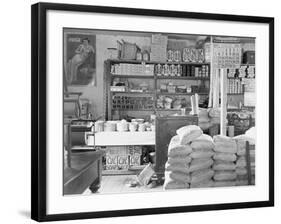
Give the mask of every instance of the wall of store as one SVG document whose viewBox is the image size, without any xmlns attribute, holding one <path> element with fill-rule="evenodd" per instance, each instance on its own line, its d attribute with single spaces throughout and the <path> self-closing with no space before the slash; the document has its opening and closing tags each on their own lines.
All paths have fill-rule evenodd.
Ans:
<svg viewBox="0 0 281 224">
<path fill-rule="evenodd" d="M 90 85 L 84 87 L 78 86 L 80 87 L 70 86 L 68 91 L 74 91 L 81 92 L 84 94 L 80 97 L 89 99 L 91 104 L 91 111 L 94 117 L 102 116 L 103 112 L 103 102 L 104 84 L 103 80 L 104 72 L 104 62 L 108 57 L 107 48 L 117 47 L 117 40 L 124 40 L 132 43 L 136 43 L 139 47 L 144 48 L 150 45 L 151 41 L 151 38 L 147 37 L 123 36 L 117 36 L 110 35 L 96 34 L 96 68 L 97 82 L 96 86 Z"/>
<path fill-rule="evenodd" d="M 80 98 L 86 98 L 90 100 L 91 106 L 91 112 L 94 117 L 99 117 L 104 113 L 103 108 L 104 81 L 104 62 L 108 57 L 108 53 L 107 48 L 117 48 L 117 40 L 123 40 L 128 42 L 135 43 L 142 49 L 149 49 L 151 42 L 151 37 L 139 36 L 131 36 L 111 35 L 97 34 L 96 35 L 96 67 L 97 83 L 96 85 L 80 86 L 70 86 L 68 91 L 78 92 L 82 92 L 83 94 Z M 185 41 L 186 46 L 195 44 L 194 39 L 189 41 Z"/>
</svg>

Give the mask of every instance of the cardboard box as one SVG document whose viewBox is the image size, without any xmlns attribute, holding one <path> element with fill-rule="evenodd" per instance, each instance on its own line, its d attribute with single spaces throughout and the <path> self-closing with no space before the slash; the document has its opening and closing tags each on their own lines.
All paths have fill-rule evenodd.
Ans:
<svg viewBox="0 0 281 224">
<path fill-rule="evenodd" d="M 129 167 L 129 156 L 127 155 L 120 155 L 122 156 L 118 156 L 118 168 L 121 169 L 128 169 Z"/>
<path fill-rule="evenodd" d="M 114 170 L 118 169 L 118 156 L 116 155 L 106 155 L 106 169 L 109 170 Z"/>
<path fill-rule="evenodd" d="M 139 154 L 133 154 L 135 155 L 130 155 L 129 158 L 129 165 L 132 166 L 139 166 L 141 163 L 141 155 Z"/>
</svg>

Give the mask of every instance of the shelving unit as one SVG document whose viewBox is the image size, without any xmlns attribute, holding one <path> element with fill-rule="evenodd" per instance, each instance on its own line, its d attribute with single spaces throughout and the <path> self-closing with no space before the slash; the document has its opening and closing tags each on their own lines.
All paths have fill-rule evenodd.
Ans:
<svg viewBox="0 0 281 224">
<path fill-rule="evenodd" d="M 127 111 L 128 112 L 147 111 L 148 115 L 152 112 L 158 113 L 165 112 L 165 113 L 172 112 L 177 112 L 181 109 L 171 108 L 157 108 L 157 100 L 159 96 L 175 98 L 177 97 L 181 98 L 188 97 L 197 93 L 205 98 L 208 94 L 210 83 L 210 63 L 200 63 L 178 62 L 150 61 L 124 60 L 112 59 L 105 61 L 104 65 L 105 77 L 105 102 L 104 104 L 106 113 L 105 115 L 108 120 L 112 119 L 114 117 L 112 115 L 114 111 L 119 111 L 123 113 Z M 154 70 L 152 75 L 149 74 L 145 75 L 140 74 L 132 75 L 127 73 L 119 72 L 116 74 L 112 71 L 111 66 L 117 64 L 129 64 L 150 65 L 154 65 L 154 66 L 159 64 L 163 65 L 167 64 L 168 65 L 180 65 L 184 66 L 191 71 L 191 66 L 199 67 L 205 65 L 203 66 L 208 66 L 207 76 L 163 76 L 156 75 Z M 152 83 L 152 88 L 147 92 L 133 92 L 128 90 L 123 92 L 124 91 L 110 91 L 110 87 L 116 78 L 119 78 L 121 80 L 139 80 L 138 83 L 142 80 Z M 202 92 L 189 92 L 184 93 L 178 92 L 160 92 L 159 84 L 165 82 L 176 82 L 187 85 L 190 84 L 195 83 L 195 86 L 203 85 L 208 87 Z M 149 101 L 153 101 L 153 105 L 149 105 L 147 108 L 144 103 L 140 105 L 144 106 L 142 108 L 138 107 L 136 108 L 125 103 L 130 101 L 133 97 L 144 98 L 144 102 L 146 97 Z M 124 105 L 118 106 L 114 102 L 114 98 L 116 98 L 120 101 L 117 102 L 125 102 Z"/>
</svg>

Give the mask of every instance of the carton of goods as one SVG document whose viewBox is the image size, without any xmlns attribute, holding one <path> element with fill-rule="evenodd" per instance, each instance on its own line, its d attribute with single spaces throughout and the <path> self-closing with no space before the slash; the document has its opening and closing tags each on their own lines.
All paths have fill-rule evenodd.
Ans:
<svg viewBox="0 0 281 224">
<path fill-rule="evenodd" d="M 139 154 L 135 154 L 133 155 L 129 155 L 129 165 L 132 166 L 139 166 L 141 163 L 141 156 Z"/>
<path fill-rule="evenodd" d="M 149 163 L 141 172 L 137 177 L 138 181 L 141 185 L 148 185 L 150 180 L 151 180 L 151 178 L 155 173 L 153 167 L 151 163 Z"/>
<path fill-rule="evenodd" d="M 128 169 L 129 167 L 129 159 L 128 155 L 118 155 L 118 168 L 121 169 Z"/>
<path fill-rule="evenodd" d="M 114 170 L 118 169 L 118 155 L 106 155 L 106 169 L 109 170 Z"/>
</svg>

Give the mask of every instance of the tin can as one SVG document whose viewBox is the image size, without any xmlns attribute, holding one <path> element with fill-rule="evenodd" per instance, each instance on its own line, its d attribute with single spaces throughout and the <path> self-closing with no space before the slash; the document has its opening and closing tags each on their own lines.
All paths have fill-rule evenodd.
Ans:
<svg viewBox="0 0 281 224">
<path fill-rule="evenodd" d="M 167 55 L 167 59 L 170 63 L 171 62 L 174 60 L 174 55 L 172 50 L 168 50 Z"/>
<path fill-rule="evenodd" d="M 179 65 L 177 65 L 176 70 L 177 71 L 176 74 L 178 76 L 182 76 L 182 67 L 179 63 Z"/>
<path fill-rule="evenodd" d="M 174 50 L 173 56 L 173 60 L 176 62 L 180 62 L 181 60 L 181 51 L 177 50 L 175 52 Z"/>
<path fill-rule="evenodd" d="M 168 76 L 170 73 L 170 69 L 168 64 L 166 64 L 163 66 L 163 70 L 164 76 Z"/>
<path fill-rule="evenodd" d="M 155 67 L 155 71 L 156 75 L 160 76 L 162 73 L 162 68 L 161 64 L 157 64 Z"/>
</svg>

